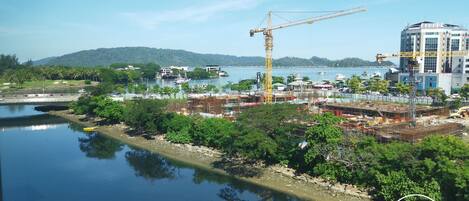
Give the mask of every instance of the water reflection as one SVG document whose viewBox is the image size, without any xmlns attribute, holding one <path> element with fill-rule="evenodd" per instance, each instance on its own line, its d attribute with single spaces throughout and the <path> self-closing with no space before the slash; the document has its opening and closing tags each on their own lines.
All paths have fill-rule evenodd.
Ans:
<svg viewBox="0 0 469 201">
<path fill-rule="evenodd" d="M 242 199 L 241 199 L 237 191 L 231 187 L 226 187 L 221 189 L 217 195 L 222 199 L 228 201 L 246 201 Z"/>
<path fill-rule="evenodd" d="M 62 118 L 45 114 L 37 114 L 39 115 L 24 116 L 14 117 L 0 118 L 0 128 L 4 129 L 11 128 L 20 128 L 28 130 L 44 130 L 50 128 L 56 127 L 58 125 L 63 124 L 68 122 Z"/>
<path fill-rule="evenodd" d="M 215 183 L 221 185 L 226 185 L 226 187 L 220 189 L 217 196 L 224 200 L 230 201 L 232 200 L 239 201 L 244 200 L 239 197 L 247 191 L 256 194 L 259 200 L 268 200 L 289 201 L 298 200 L 298 199 L 288 195 L 275 191 L 269 190 L 271 189 L 259 188 L 258 186 L 241 181 L 232 177 L 224 176 L 207 171 L 199 169 L 194 169 L 193 180 L 194 184 L 200 184 L 206 182 Z"/>
<path fill-rule="evenodd" d="M 125 157 L 128 163 L 135 171 L 135 175 L 140 176 L 148 180 L 152 181 L 162 179 L 176 179 L 176 167 L 172 165 L 169 161 L 165 159 L 161 156 L 150 152 L 145 150 L 134 149 L 125 153 Z"/>
<path fill-rule="evenodd" d="M 19 104 L 17 105 L 8 105 L 7 108 L 10 113 L 16 113 L 21 112 L 25 110 L 25 105 Z"/>
<path fill-rule="evenodd" d="M 101 159 L 114 159 L 117 152 L 121 151 L 123 148 L 123 144 L 116 140 L 105 137 L 100 135 L 96 133 L 92 133 L 78 139 L 79 141 L 79 146 L 81 151 L 85 153 L 87 157 Z"/>
</svg>

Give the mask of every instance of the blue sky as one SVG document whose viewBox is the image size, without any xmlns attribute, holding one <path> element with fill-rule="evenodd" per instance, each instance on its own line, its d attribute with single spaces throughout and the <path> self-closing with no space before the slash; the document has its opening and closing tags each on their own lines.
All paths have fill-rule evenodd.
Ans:
<svg viewBox="0 0 469 201">
<path fill-rule="evenodd" d="M 16 54 L 22 61 L 66 54 L 81 50 L 105 47 L 138 46 L 187 50 L 202 53 L 215 53 L 242 56 L 264 56 L 263 38 L 261 34 L 253 38 L 249 37 L 249 29 L 257 27 L 268 10 L 339 10 L 361 6 L 368 7 L 368 12 L 337 18 L 310 25 L 305 25 L 274 31 L 274 58 L 286 56 L 305 57 L 318 56 L 336 59 L 347 57 L 358 57 L 371 60 L 377 52 L 394 52 L 399 49 L 400 31 L 408 24 L 425 20 L 456 24 L 469 27 L 468 0 L 454 0 L 450 1 L 430 0 L 249 0 L 95 0 L 0 0 L 0 54 Z M 292 20 L 305 17 L 319 15 L 315 14 L 298 14 L 290 15 L 284 14 L 280 17 Z M 283 23 L 283 19 L 276 17 L 274 23 Z"/>
</svg>

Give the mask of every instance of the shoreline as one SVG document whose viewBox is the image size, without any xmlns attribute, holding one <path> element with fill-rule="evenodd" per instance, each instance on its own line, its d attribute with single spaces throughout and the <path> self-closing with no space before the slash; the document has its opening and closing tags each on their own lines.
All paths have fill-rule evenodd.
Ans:
<svg viewBox="0 0 469 201">
<path fill-rule="evenodd" d="M 222 153 L 207 147 L 188 145 L 190 144 L 176 144 L 166 141 L 163 136 L 155 136 L 155 140 L 147 140 L 139 136 L 134 137 L 130 136 L 125 133 L 125 127 L 121 125 L 103 126 L 98 126 L 91 121 L 81 121 L 80 116 L 71 114 L 67 110 L 63 111 L 53 111 L 47 112 L 51 115 L 58 116 L 78 124 L 89 127 L 93 126 L 97 126 L 96 131 L 103 135 L 107 136 L 120 141 L 126 144 L 150 151 L 161 155 L 167 158 L 189 164 L 193 166 L 227 176 L 250 183 L 261 186 L 291 195 L 301 199 L 310 200 L 339 201 L 343 200 L 352 201 L 357 201 L 372 200 L 368 194 L 357 189 L 350 185 L 343 185 L 339 184 L 333 185 L 321 179 L 304 174 L 300 175 L 295 175 L 292 169 L 277 165 L 264 168 L 259 168 L 260 176 L 244 177 L 231 174 L 223 169 L 214 167 L 213 163 L 221 160 Z"/>
</svg>

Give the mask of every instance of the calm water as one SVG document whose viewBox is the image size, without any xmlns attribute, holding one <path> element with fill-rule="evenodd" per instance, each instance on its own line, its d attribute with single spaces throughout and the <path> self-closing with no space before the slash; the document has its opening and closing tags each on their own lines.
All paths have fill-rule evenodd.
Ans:
<svg viewBox="0 0 469 201">
<path fill-rule="evenodd" d="M 17 107 L 13 106 L 0 106 L 0 113 L 2 117 L 11 116 L 16 118 L 6 120 L 0 118 L 0 180 L 3 187 L 0 191 L 3 195 L 4 201 L 102 201 L 110 200 L 117 201 L 173 200 L 190 201 L 199 200 L 203 201 L 218 200 L 299 200 L 288 195 L 220 175 L 179 162 L 170 160 L 157 154 L 128 146 L 117 141 L 98 134 L 86 134 L 81 131 L 81 126 L 31 110 L 32 106 Z M 34 116 L 23 117 L 30 114 Z"/>
<path fill-rule="evenodd" d="M 311 80 L 315 81 L 328 80 L 335 80 L 336 74 L 341 74 L 346 77 L 350 77 L 353 75 L 360 75 L 365 72 L 369 75 L 371 75 L 374 73 L 379 73 L 383 76 L 385 72 L 389 71 L 387 67 L 273 67 L 273 76 L 279 76 L 286 77 L 291 74 L 298 74 L 303 77 L 308 76 Z M 263 73 L 265 70 L 263 66 L 253 66 L 249 67 L 220 67 L 229 74 L 229 77 L 223 77 L 218 79 L 202 80 L 195 80 L 190 82 L 190 84 L 212 84 L 218 86 L 222 86 L 229 82 L 237 82 L 244 79 L 256 79 L 256 73 L 259 72 Z M 157 81 L 158 84 L 164 86 L 170 85 L 172 87 L 174 80 L 161 81 Z"/>
</svg>

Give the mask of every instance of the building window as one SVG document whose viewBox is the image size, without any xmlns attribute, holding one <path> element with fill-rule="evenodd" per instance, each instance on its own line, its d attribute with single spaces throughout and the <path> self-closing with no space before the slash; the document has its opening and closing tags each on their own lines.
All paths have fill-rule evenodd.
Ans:
<svg viewBox="0 0 469 201">
<path fill-rule="evenodd" d="M 467 38 L 466 41 L 466 50 L 469 50 L 469 38 Z"/>
<path fill-rule="evenodd" d="M 451 42 L 451 51 L 459 51 L 459 46 L 460 40 L 458 39 L 452 39 Z"/>
<path fill-rule="evenodd" d="M 438 38 L 425 38 L 425 51 L 437 51 L 438 49 Z"/>
<path fill-rule="evenodd" d="M 436 66 L 437 61 L 436 57 L 425 57 L 424 64 L 424 72 L 436 72 L 436 68 L 437 64 Z"/>
</svg>

